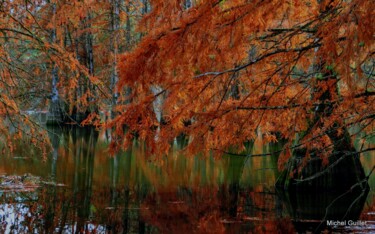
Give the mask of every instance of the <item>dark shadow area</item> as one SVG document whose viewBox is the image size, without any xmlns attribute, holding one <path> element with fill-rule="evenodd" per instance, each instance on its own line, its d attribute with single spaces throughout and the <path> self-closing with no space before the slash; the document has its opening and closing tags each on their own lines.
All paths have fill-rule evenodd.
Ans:
<svg viewBox="0 0 375 234">
<path fill-rule="evenodd" d="M 307 231 L 311 231 L 315 233 L 320 233 L 321 231 L 326 229 L 331 230 L 336 225 L 341 227 L 350 225 L 349 221 L 358 221 L 365 204 L 367 196 L 369 192 L 369 187 L 366 182 L 364 187 L 356 186 L 344 192 L 338 192 L 316 191 L 314 193 L 309 190 L 305 191 L 296 189 L 288 191 L 278 189 L 277 194 L 282 200 L 285 207 L 294 225 L 297 232 L 304 233 Z"/>
</svg>

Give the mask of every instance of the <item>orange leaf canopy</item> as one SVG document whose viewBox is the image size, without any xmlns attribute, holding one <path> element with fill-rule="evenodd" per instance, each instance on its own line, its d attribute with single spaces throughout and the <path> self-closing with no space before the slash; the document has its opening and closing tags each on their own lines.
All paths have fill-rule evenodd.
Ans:
<svg viewBox="0 0 375 234">
<path fill-rule="evenodd" d="M 167 152 L 171 141 L 181 134 L 189 136 L 189 143 L 185 150 L 190 154 L 215 150 L 222 151 L 235 148 L 240 151 L 243 147 L 244 142 L 264 137 L 264 142 L 275 141 L 281 137 L 292 142 L 298 134 L 307 130 L 315 108 L 320 104 L 319 93 L 331 92 L 328 102 L 334 106 L 331 113 L 321 120 L 323 126 L 314 128 L 302 143 L 308 145 L 314 140 L 314 147 L 327 147 L 327 139 L 316 140 L 331 124 L 340 122 L 342 127 L 358 124 L 366 125 L 367 132 L 373 130 L 373 121 L 369 116 L 374 116 L 374 78 L 367 70 L 374 65 L 374 21 L 374 2 L 357 0 L 347 1 L 267 1 L 261 0 L 249 1 L 243 0 L 221 1 L 215 0 L 195 1 L 191 8 L 185 10 L 184 1 L 178 0 L 151 0 L 152 10 L 138 25 L 144 36 L 134 50 L 122 56 L 119 63 L 120 75 L 119 88 L 129 87 L 132 91 L 130 96 L 124 95 L 123 99 L 132 99 L 131 103 L 118 108 L 120 114 L 109 126 L 121 129 L 124 124 L 130 128 L 124 136 L 122 130 L 116 131 L 119 145 L 129 145 L 135 132 L 147 143 L 150 153 L 161 154 Z M 161 107 L 162 123 L 158 122 L 154 111 L 157 101 Z M 337 79 L 326 82 L 328 72 Z"/>
</svg>

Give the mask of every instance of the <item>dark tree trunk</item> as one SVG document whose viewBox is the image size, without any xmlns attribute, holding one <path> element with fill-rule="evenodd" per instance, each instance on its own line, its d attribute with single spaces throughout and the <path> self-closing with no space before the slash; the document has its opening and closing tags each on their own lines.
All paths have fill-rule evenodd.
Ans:
<svg viewBox="0 0 375 234">
<path fill-rule="evenodd" d="M 63 122 L 63 112 L 64 114 L 63 108 L 59 94 L 58 87 L 59 77 L 58 72 L 58 68 L 55 63 L 51 63 L 52 70 L 51 74 L 52 78 L 51 89 L 51 99 L 49 105 L 49 113 L 47 119 L 47 124 L 50 125 L 59 124 Z M 50 33 L 50 42 L 52 43 L 56 43 L 56 30 L 57 29 L 53 28 Z M 51 3 L 52 12 L 52 16 L 56 14 L 56 5 L 55 3 Z"/>
<path fill-rule="evenodd" d="M 78 87 L 76 93 L 76 101 L 83 97 L 86 93 L 90 93 L 87 98 L 86 102 L 91 104 L 84 106 L 79 103 L 74 106 L 71 115 L 67 122 L 75 121 L 78 125 L 79 124 L 88 117 L 90 113 L 98 112 L 98 108 L 96 100 L 98 97 L 96 88 L 94 84 L 92 84 L 88 77 L 81 74 L 79 77 Z M 80 63 L 85 65 L 88 69 L 89 75 L 94 75 L 95 69 L 93 45 L 94 45 L 92 32 L 88 31 L 79 37 L 75 39 L 76 57 Z M 91 20 L 91 16 L 89 12 L 88 15 L 81 22 L 82 27 L 87 29 L 91 28 L 90 22 Z"/>
<path fill-rule="evenodd" d="M 323 165 L 323 161 L 319 156 L 319 150 L 313 150 L 309 151 L 310 159 L 305 163 L 306 148 L 299 148 L 294 150 L 292 157 L 289 161 L 286 168 L 277 181 L 276 186 L 287 190 L 291 189 L 304 190 L 334 190 L 341 191 L 350 189 L 353 185 L 358 184 L 362 187 L 366 187 L 368 183 L 361 183 L 365 178 L 364 171 L 359 158 L 359 154 L 353 145 L 348 130 L 344 127 L 340 126 L 337 121 L 333 126 L 327 129 L 324 133 L 331 140 L 333 147 L 332 153 L 328 159 L 328 165 Z M 337 85 L 335 82 L 335 87 L 322 93 L 319 85 L 315 86 L 313 92 L 313 100 L 317 100 L 320 104 L 314 110 L 314 119 L 309 123 L 309 127 L 302 137 L 302 140 L 314 127 L 323 127 L 322 120 L 330 117 L 334 109 L 332 102 L 333 94 L 338 95 Z M 329 81 L 333 81 L 337 82 L 337 78 L 332 69 L 323 69 L 324 77 L 316 82 L 321 84 Z M 324 68 L 324 63 L 319 66 Z M 341 129 L 341 135 L 338 129 Z"/>
<path fill-rule="evenodd" d="M 119 41 L 118 36 L 119 38 L 120 18 L 120 1 L 118 0 L 112 0 L 111 3 L 112 4 L 111 9 L 111 51 L 113 55 L 112 67 L 111 76 L 111 80 L 110 87 L 112 91 L 112 104 L 111 117 L 114 118 L 115 116 L 114 109 L 117 104 L 117 101 L 119 93 L 117 87 L 118 79 L 117 62 L 117 58 L 119 45 Z"/>
</svg>

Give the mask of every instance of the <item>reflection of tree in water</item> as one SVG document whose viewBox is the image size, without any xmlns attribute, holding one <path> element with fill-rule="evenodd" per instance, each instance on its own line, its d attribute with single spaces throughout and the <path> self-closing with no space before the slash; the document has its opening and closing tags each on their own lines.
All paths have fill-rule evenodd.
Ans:
<svg viewBox="0 0 375 234">
<path fill-rule="evenodd" d="M 258 211 L 257 216 L 248 216 L 239 212 L 245 209 L 246 204 L 244 201 L 248 198 L 251 191 L 242 189 L 237 198 L 237 217 L 231 217 L 231 213 L 234 206 L 230 206 L 223 210 L 223 192 L 222 187 L 198 187 L 194 189 L 189 188 L 189 193 L 182 194 L 177 192 L 172 188 L 169 192 L 165 191 L 149 195 L 143 204 L 142 217 L 146 223 L 157 227 L 160 233 L 222 233 L 226 232 L 231 233 L 291 233 L 294 229 L 292 222 L 287 218 L 277 218 L 270 215 L 264 219 L 262 213 L 269 213 L 274 207 L 263 208 L 265 207 L 251 207 L 254 209 L 263 209 L 261 213 Z M 225 199 L 231 198 L 232 193 L 226 190 Z M 264 199 L 261 194 L 254 199 Z M 274 204 L 274 201 L 270 198 L 269 204 Z"/>
<path fill-rule="evenodd" d="M 254 189 L 254 184 L 249 187 L 242 187 L 241 183 L 244 167 L 249 166 L 248 162 L 246 157 L 224 156 L 220 161 L 223 167 L 219 174 L 213 177 L 213 171 L 210 170 L 211 166 L 210 160 L 205 160 L 203 164 L 197 157 L 193 162 L 193 168 L 198 171 L 201 177 L 199 183 L 194 179 L 194 183 L 189 186 L 178 186 L 162 187 L 154 193 L 150 193 L 144 202 L 142 207 L 147 208 L 142 210 L 142 217 L 146 222 L 158 228 L 161 233 L 190 233 L 194 232 L 199 233 L 218 233 L 229 232 L 233 233 L 264 232 L 276 232 L 281 230 L 287 233 L 293 230 L 293 224 L 287 219 L 280 219 L 274 216 L 263 217 L 264 215 L 274 211 L 276 206 L 276 195 L 263 193 Z M 183 173 L 189 173 L 189 167 L 180 167 L 184 164 L 179 164 L 178 172 Z M 212 184 L 204 182 L 219 180 Z M 249 145 L 249 153 L 252 149 L 252 145 Z"/>
<path fill-rule="evenodd" d="M 247 145 L 247 150 L 241 154 L 247 156 L 228 156 L 226 160 L 228 164 L 224 182 L 220 187 L 218 194 L 220 201 L 220 205 L 221 217 L 226 219 L 225 221 L 227 230 L 237 230 L 234 232 L 253 232 L 257 233 L 270 232 L 275 232 L 288 233 L 294 230 L 293 226 L 290 221 L 282 216 L 282 207 L 278 198 L 272 190 L 266 184 L 270 178 L 266 176 L 271 174 L 273 179 L 278 176 L 277 165 L 277 159 L 282 143 L 263 145 L 262 154 L 253 154 L 255 151 L 253 141 Z M 250 177 L 244 177 L 243 173 L 247 166 L 252 168 Z M 252 157 L 263 157 L 256 160 L 260 164 L 260 168 L 251 164 L 255 163 Z M 278 152 L 275 154 L 270 155 L 271 152 Z M 245 181 L 247 179 L 250 181 Z"/>
<path fill-rule="evenodd" d="M 211 184 L 215 179 L 214 173 L 214 164 L 212 160 L 207 160 L 197 157 L 193 158 L 189 158 L 182 156 L 171 155 L 170 158 L 165 160 L 162 166 L 151 171 L 146 170 L 144 180 L 148 180 L 153 188 L 141 193 L 140 206 L 141 215 L 140 219 L 149 225 L 156 227 L 160 233 L 191 233 L 195 232 L 202 233 L 212 232 L 216 233 L 220 233 L 224 231 L 224 226 L 221 221 L 219 208 L 220 204 L 217 194 L 217 188 Z M 187 138 L 180 136 L 176 141 L 175 146 L 179 149 L 183 148 L 187 142 Z"/>
<path fill-rule="evenodd" d="M 156 226 L 161 233 L 194 233 L 192 232 L 204 233 L 211 232 L 216 233 L 220 233 L 224 231 L 224 226 L 221 221 L 219 208 L 220 204 L 220 201 L 215 194 L 217 193 L 217 189 L 211 188 L 203 188 L 189 189 L 189 193 L 179 194 L 172 188 L 169 192 L 167 191 L 151 194 L 147 197 L 142 206 L 142 218 L 148 223 L 154 226 Z"/>
<path fill-rule="evenodd" d="M 120 153 L 111 158 L 110 159 L 110 182 L 111 180 L 110 189 L 110 206 L 107 211 L 109 215 L 107 220 L 106 231 L 108 233 L 126 233 L 133 232 L 136 225 L 139 233 L 144 233 L 145 225 L 139 218 L 139 209 L 136 208 L 140 205 L 137 201 L 142 200 L 142 190 L 145 190 L 145 187 L 135 187 L 131 185 L 132 176 L 131 173 L 133 160 L 137 160 L 131 156 L 133 155 L 132 147 L 125 152 Z M 117 182 L 119 181 L 120 169 L 123 173 L 124 183 L 120 184 Z M 133 222 L 138 222 L 137 225 Z"/>
<path fill-rule="evenodd" d="M 221 210 L 224 216 L 228 215 L 230 219 L 231 218 L 236 218 L 238 209 L 238 198 L 240 190 L 240 180 L 244 166 L 246 161 L 246 157 L 230 157 L 229 155 L 228 159 L 229 163 L 227 171 L 225 174 L 225 181 L 220 187 L 218 194 L 220 198 L 221 202 Z"/>
<path fill-rule="evenodd" d="M 222 159 L 224 165 L 223 180 L 218 186 L 201 186 L 179 187 L 176 191 L 174 187 L 150 194 L 143 204 L 147 209 L 142 214 L 146 222 L 157 227 L 162 232 L 177 232 L 181 233 L 198 232 L 228 232 L 240 233 L 244 232 L 261 233 L 293 233 L 297 231 L 302 232 L 315 230 L 311 225 L 312 219 L 320 221 L 325 218 L 338 219 L 344 215 L 348 218 L 357 219 L 362 209 L 366 193 L 359 196 L 358 192 L 337 199 L 331 207 L 333 212 L 329 213 L 324 217 L 327 208 L 337 196 L 333 197 L 322 191 L 318 197 L 315 193 L 293 193 L 288 200 L 276 195 L 274 190 L 270 190 L 261 183 L 252 184 L 246 183 L 245 187 L 241 186 L 241 180 L 245 179 L 243 175 L 243 169 L 248 166 L 254 169 L 244 157 L 231 156 Z M 270 164 L 266 165 L 261 159 L 261 169 L 273 169 L 274 177 L 278 177 L 277 164 L 277 157 L 273 157 Z M 265 170 L 260 171 L 253 171 L 252 178 L 257 177 L 259 172 L 261 181 L 266 181 Z M 269 145 L 269 152 L 279 152 L 281 145 Z M 179 168 L 183 172 L 188 171 L 187 168 Z M 199 165 L 194 167 L 199 169 Z"/>
<path fill-rule="evenodd" d="M 72 184 L 66 186 L 72 186 L 72 195 L 69 195 L 71 191 L 61 192 L 57 195 L 56 187 L 52 187 L 46 190 L 42 195 L 47 195 L 46 200 L 45 226 L 44 230 L 48 232 L 54 232 L 57 226 L 61 233 L 71 225 L 75 226 L 75 231 L 89 231 L 87 221 L 91 219 L 91 215 L 94 208 L 91 203 L 94 168 L 95 147 L 98 138 L 98 134 L 93 128 L 67 128 L 59 129 L 51 129 L 50 138 L 53 146 L 52 159 L 52 169 L 51 176 L 53 180 L 56 175 L 56 165 L 58 154 L 60 138 L 63 134 L 66 145 L 72 143 L 73 147 L 69 149 L 67 145 L 65 146 L 68 154 L 72 154 L 74 165 L 74 170 Z M 57 213 L 62 216 L 56 217 Z"/>
<path fill-rule="evenodd" d="M 73 200 L 75 206 L 80 207 L 77 209 L 78 215 L 77 230 L 87 230 L 86 221 L 90 220 L 91 210 L 91 204 L 92 190 L 93 180 L 94 166 L 95 146 L 97 141 L 98 133 L 91 128 L 89 129 L 85 129 L 85 131 L 78 131 L 75 129 L 73 129 L 72 134 L 72 141 L 76 144 L 74 148 L 76 151 L 74 156 L 75 162 L 75 169 L 73 185 L 73 190 L 74 196 Z"/>
<path fill-rule="evenodd" d="M 277 157 L 253 157 L 225 156 L 218 160 L 200 157 L 187 157 L 174 153 L 156 162 L 146 155 L 140 143 L 135 143 L 132 148 L 113 157 L 109 157 L 105 151 L 101 152 L 100 142 L 96 145 L 98 134 L 90 129 L 53 129 L 50 136 L 54 149 L 46 167 L 50 180 L 65 183 L 67 187 L 57 187 L 50 185 L 41 188 L 34 197 L 24 198 L 22 205 L 26 206 L 30 214 L 18 212 L 24 219 L 24 227 L 18 226 L 18 231 L 25 230 L 26 225 L 32 230 L 49 233 L 53 232 L 70 233 L 80 232 L 133 233 L 168 233 L 173 232 L 180 233 L 203 232 L 272 233 L 277 232 L 288 233 L 306 228 L 295 221 L 307 219 L 306 215 L 324 209 L 325 200 L 303 199 L 302 195 L 294 194 L 281 201 L 270 186 L 278 175 L 276 168 Z M 276 152 L 280 146 L 269 145 L 262 152 Z M 175 150 L 184 146 L 184 138 L 179 138 L 175 145 Z M 343 200 L 337 203 L 341 206 L 351 204 Z M 323 207 L 315 205 L 319 200 Z M 247 151 L 251 152 L 251 144 Z M 11 202 L 8 197 L 6 203 Z"/>
<path fill-rule="evenodd" d="M 53 232 L 57 218 L 55 212 L 56 208 L 55 206 L 58 200 L 57 195 L 56 186 L 51 186 L 46 189 L 44 194 L 47 194 L 46 199 L 46 210 L 44 220 L 44 230 L 47 232 Z M 52 147 L 52 152 L 50 177 L 51 181 L 56 182 L 58 152 L 60 144 L 60 139 L 63 132 L 61 128 L 57 127 L 53 127 L 48 130 L 48 134 Z"/>
</svg>

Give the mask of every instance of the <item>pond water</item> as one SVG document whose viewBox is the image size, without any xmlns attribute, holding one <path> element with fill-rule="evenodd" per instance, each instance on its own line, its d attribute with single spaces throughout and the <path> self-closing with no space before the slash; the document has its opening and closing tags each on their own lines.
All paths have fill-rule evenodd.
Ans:
<svg viewBox="0 0 375 234">
<path fill-rule="evenodd" d="M 63 129 L 55 128 L 49 130 L 53 151 L 45 161 L 38 155 L 33 155 L 33 151 L 7 156 L 0 156 L 0 175 L 18 175 L 24 178 L 35 176 L 42 182 L 40 187 L 31 186 L 21 190 L 0 188 L 0 233 L 239 233 L 300 233 L 320 231 L 331 231 L 339 233 L 350 233 L 354 232 L 367 233 L 375 232 L 375 174 L 369 179 L 370 191 L 355 190 L 342 194 L 329 193 L 320 191 L 308 192 L 283 193 L 275 189 L 274 185 L 279 173 L 277 169 L 277 156 L 245 158 L 225 155 L 219 159 L 201 156 L 189 157 L 180 155 L 178 150 L 185 142 L 177 139 L 170 154 L 162 159 L 155 160 L 146 155 L 144 145 L 135 142 L 131 149 L 111 157 L 107 151 L 107 136 L 105 132 L 99 134 L 91 129 Z M 367 153 L 360 157 L 367 174 L 375 163 L 374 154 Z M 256 144 L 250 149 L 255 153 L 269 152 L 277 149 L 278 145 L 263 146 Z M 335 222 L 328 226 L 324 218 Z M 338 223 L 337 220 L 346 220 L 346 223 Z M 360 221 L 355 223 L 349 220 Z"/>
</svg>

